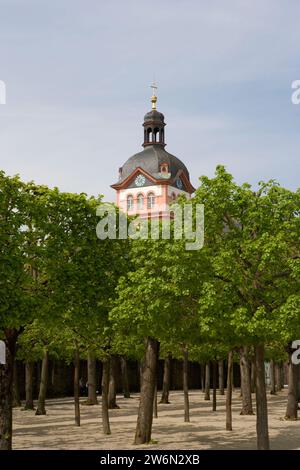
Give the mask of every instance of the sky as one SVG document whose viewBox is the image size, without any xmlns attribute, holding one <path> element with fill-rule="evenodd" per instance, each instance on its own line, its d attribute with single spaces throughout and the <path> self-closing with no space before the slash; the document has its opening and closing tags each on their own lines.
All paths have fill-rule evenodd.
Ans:
<svg viewBox="0 0 300 470">
<path fill-rule="evenodd" d="M 59 187 L 63 191 L 104 195 L 105 200 L 114 201 L 115 193 L 109 186 L 117 181 L 118 170 L 130 156 L 142 150 L 144 114 L 151 109 L 151 83 L 154 76 L 158 84 L 158 110 L 165 114 L 167 150 L 180 158 L 188 167 L 192 183 L 197 186 L 200 175 L 213 176 L 217 164 L 224 164 L 239 184 L 246 181 L 254 185 L 261 180 L 276 179 L 281 185 L 294 190 L 299 187 L 300 164 L 299 151 L 300 107 L 291 102 L 292 82 L 300 79 L 299 29 L 300 0 L 124 0 L 0 0 L 0 79 L 6 83 L 6 105 L 0 104 L 0 168 L 10 175 L 19 174 L 23 180 Z"/>
</svg>

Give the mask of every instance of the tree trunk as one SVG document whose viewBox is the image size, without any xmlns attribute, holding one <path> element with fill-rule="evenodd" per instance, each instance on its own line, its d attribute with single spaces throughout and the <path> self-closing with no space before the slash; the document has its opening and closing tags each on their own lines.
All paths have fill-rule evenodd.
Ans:
<svg viewBox="0 0 300 470">
<path fill-rule="evenodd" d="M 271 359 L 270 364 L 270 394 L 272 395 L 276 394 L 276 390 L 275 375 L 275 364 L 273 359 Z"/>
<path fill-rule="evenodd" d="M 223 360 L 219 360 L 218 363 L 219 381 L 219 389 L 220 395 L 224 395 L 224 362 Z"/>
<path fill-rule="evenodd" d="M 213 398 L 212 407 L 212 411 L 216 411 L 217 409 L 217 400 L 216 396 L 217 386 L 217 372 L 218 366 L 217 361 L 214 360 L 213 363 Z"/>
<path fill-rule="evenodd" d="M 203 363 L 201 363 L 201 390 L 204 394 L 205 392 L 205 364 Z"/>
<path fill-rule="evenodd" d="M 21 407 L 20 393 L 19 382 L 18 365 L 16 361 L 14 362 L 13 379 L 13 407 Z"/>
<path fill-rule="evenodd" d="M 208 361 L 205 365 L 205 395 L 204 400 L 210 400 L 210 364 Z"/>
<path fill-rule="evenodd" d="M 281 391 L 282 387 L 281 386 L 281 365 L 278 363 L 276 363 L 275 366 L 275 382 L 276 392 L 277 392 Z"/>
<path fill-rule="evenodd" d="M 56 380 L 56 364 L 55 360 L 52 361 L 51 376 L 51 386 L 53 391 L 55 390 Z"/>
<path fill-rule="evenodd" d="M 256 419 L 257 441 L 257 450 L 269 450 L 270 446 L 269 444 L 268 421 L 268 416 L 267 401 L 265 379 L 264 352 L 264 344 L 260 344 L 255 347 L 256 376 Z"/>
<path fill-rule="evenodd" d="M 91 353 L 89 353 L 87 362 L 88 368 L 88 393 L 87 404 L 90 405 L 97 405 L 98 403 L 96 391 L 96 360 Z"/>
<path fill-rule="evenodd" d="M 245 345 L 245 347 L 240 348 L 239 354 L 240 356 L 240 361 L 241 383 L 242 405 L 242 409 L 240 413 L 242 415 L 253 415 L 252 399 L 251 392 L 251 376 L 250 365 L 248 355 L 248 349 Z"/>
<path fill-rule="evenodd" d="M 45 403 L 47 388 L 48 376 L 48 361 L 49 363 L 48 351 L 45 351 L 44 356 L 42 361 L 42 365 L 41 376 L 39 393 L 37 407 L 35 415 L 44 415 L 46 414 Z"/>
<path fill-rule="evenodd" d="M 140 401 L 135 438 L 135 444 L 142 444 L 149 443 L 151 439 L 154 394 L 155 388 L 157 370 L 157 366 L 159 350 L 159 345 L 158 341 L 148 336 L 145 340 L 145 346 L 146 348 L 143 362 L 141 368 L 141 386 Z"/>
<path fill-rule="evenodd" d="M 153 412 L 153 416 L 154 418 L 158 418 L 158 409 L 157 392 L 157 383 L 155 386 L 154 395 Z"/>
<path fill-rule="evenodd" d="M 127 361 L 125 357 L 123 356 L 121 356 L 121 364 L 122 382 L 123 392 L 124 398 L 130 398 L 130 389 L 129 385 L 128 372 Z"/>
<path fill-rule="evenodd" d="M 162 394 L 161 398 L 160 403 L 167 404 L 169 404 L 169 392 L 170 386 L 171 366 L 171 356 L 169 355 L 165 358 L 164 363 L 164 370 L 163 381 Z"/>
<path fill-rule="evenodd" d="M 11 450 L 12 446 L 12 399 L 13 377 L 13 371 L 18 333 L 15 329 L 8 329 L 4 331 L 5 335 L 6 355 L 6 365 L 0 365 L 0 450 Z"/>
<path fill-rule="evenodd" d="M 103 433 L 106 434 L 111 434 L 109 419 L 108 395 L 109 385 L 110 365 L 110 361 L 108 357 L 107 359 L 103 361 L 102 376 L 102 417 Z"/>
<path fill-rule="evenodd" d="M 75 418 L 75 425 L 80 426 L 80 387 L 79 383 L 80 377 L 80 358 L 78 349 L 77 347 L 75 351 L 74 364 L 74 396 Z"/>
<path fill-rule="evenodd" d="M 117 409 L 120 407 L 117 405 L 116 398 L 117 392 L 116 385 L 117 387 L 116 381 L 117 375 L 118 369 L 117 371 L 118 365 L 118 357 L 113 355 L 112 355 L 110 359 L 110 369 L 109 388 L 108 401 L 109 409 Z"/>
<path fill-rule="evenodd" d="M 34 408 L 33 395 L 33 372 L 34 364 L 31 362 L 26 362 L 25 367 L 25 410 L 33 410 Z"/>
<path fill-rule="evenodd" d="M 256 375 L 256 370 L 255 361 L 255 357 L 251 362 L 251 393 L 255 393 Z"/>
<path fill-rule="evenodd" d="M 291 356 L 294 350 L 290 350 L 289 353 L 288 376 L 288 398 L 285 418 L 291 420 L 296 420 L 298 413 L 298 374 L 298 368 L 300 367 L 292 363 Z"/>
<path fill-rule="evenodd" d="M 189 402 L 188 381 L 188 351 L 187 347 L 184 347 L 183 356 L 184 354 L 183 367 L 183 381 L 184 401 L 184 422 L 190 422 L 189 409 Z"/>
<path fill-rule="evenodd" d="M 231 350 L 228 355 L 228 362 L 227 379 L 226 400 L 226 430 L 231 431 L 232 431 L 232 379 L 233 357 L 233 353 Z"/>
</svg>

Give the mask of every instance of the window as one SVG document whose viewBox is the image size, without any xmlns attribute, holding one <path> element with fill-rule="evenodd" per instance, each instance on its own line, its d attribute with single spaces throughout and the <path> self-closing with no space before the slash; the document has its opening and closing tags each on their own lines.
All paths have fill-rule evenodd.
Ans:
<svg viewBox="0 0 300 470">
<path fill-rule="evenodd" d="M 147 130 L 147 141 L 149 144 L 152 140 L 152 130 L 153 129 L 149 128 Z"/>
<path fill-rule="evenodd" d="M 172 191 L 171 197 L 172 201 L 175 201 L 176 199 L 176 194 L 173 192 Z"/>
<path fill-rule="evenodd" d="M 133 210 L 134 203 L 133 198 L 133 196 L 132 195 L 128 195 L 127 198 L 127 211 L 129 211 Z"/>
<path fill-rule="evenodd" d="M 143 209 L 144 205 L 144 198 L 143 194 L 139 194 L 137 197 L 137 205 L 138 209 Z"/>
<path fill-rule="evenodd" d="M 167 163 L 163 163 L 162 165 L 161 163 L 160 169 L 161 173 L 168 173 L 168 165 Z"/>
<path fill-rule="evenodd" d="M 154 207 L 155 203 L 155 197 L 154 193 L 149 193 L 147 199 L 147 207 L 148 209 L 152 209 Z"/>
</svg>

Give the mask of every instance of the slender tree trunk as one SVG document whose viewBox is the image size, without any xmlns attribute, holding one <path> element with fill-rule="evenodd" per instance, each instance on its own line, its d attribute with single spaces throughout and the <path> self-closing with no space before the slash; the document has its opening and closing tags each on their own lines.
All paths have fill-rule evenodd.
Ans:
<svg viewBox="0 0 300 470">
<path fill-rule="evenodd" d="M 109 419 L 108 395 L 109 386 L 110 364 L 110 359 L 108 358 L 103 361 L 102 376 L 102 417 L 103 433 L 106 434 L 111 434 Z"/>
<path fill-rule="evenodd" d="M 219 360 L 218 363 L 219 381 L 219 389 L 220 395 L 224 395 L 224 362 L 223 360 Z"/>
<path fill-rule="evenodd" d="M 123 356 L 121 356 L 121 364 L 122 382 L 123 392 L 124 398 L 130 398 L 130 389 L 129 385 L 128 372 L 127 361 L 125 357 Z"/>
<path fill-rule="evenodd" d="M 251 393 L 255 393 L 256 383 L 256 369 L 255 360 L 254 358 L 251 362 Z"/>
<path fill-rule="evenodd" d="M 276 363 L 275 366 L 275 382 L 276 392 L 277 392 L 281 391 L 282 387 L 281 386 L 281 367 L 279 363 Z"/>
<path fill-rule="evenodd" d="M 205 392 L 205 365 L 203 362 L 201 365 L 201 389 L 204 394 Z"/>
<path fill-rule="evenodd" d="M 275 364 L 273 359 L 271 359 L 270 364 L 270 394 L 272 395 L 276 394 L 276 390 L 275 375 Z"/>
<path fill-rule="evenodd" d="M 285 364 L 283 363 L 281 363 L 280 367 L 280 371 L 281 389 L 284 389 L 285 383 Z"/>
<path fill-rule="evenodd" d="M 56 377 L 56 364 L 55 360 L 52 361 L 51 376 L 51 386 L 53 391 L 55 390 L 56 380 L 55 381 Z"/>
<path fill-rule="evenodd" d="M 34 408 L 33 395 L 33 372 L 34 364 L 31 362 L 26 362 L 25 367 L 25 409 L 28 410 L 33 410 Z"/>
<path fill-rule="evenodd" d="M 171 356 L 169 355 L 165 358 L 164 363 L 164 368 L 163 383 L 162 394 L 161 398 L 160 403 L 167 404 L 169 404 L 169 393 L 170 385 L 171 365 Z"/>
<path fill-rule="evenodd" d="M 189 402 L 188 381 L 188 351 L 187 347 L 184 347 L 183 354 L 184 358 L 183 363 L 183 381 L 184 401 L 184 422 L 188 422 L 190 421 L 189 410 Z"/>
<path fill-rule="evenodd" d="M 46 350 L 43 357 L 42 364 L 41 377 L 39 393 L 37 407 L 35 415 L 44 415 L 46 414 L 45 403 L 47 388 L 48 376 L 48 364 L 49 360 L 48 351 Z"/>
<path fill-rule="evenodd" d="M 110 359 L 110 371 L 109 388 L 109 392 L 108 399 L 109 409 L 118 409 L 119 407 L 117 404 L 116 400 L 117 390 L 116 377 L 117 379 L 118 358 L 117 356 L 112 355 Z"/>
<path fill-rule="evenodd" d="M 210 400 L 210 362 L 207 362 L 205 365 L 205 395 L 204 400 Z"/>
<path fill-rule="evenodd" d="M 242 406 L 241 415 L 253 415 L 252 399 L 251 392 L 251 376 L 250 365 L 248 355 L 248 349 L 245 345 L 244 347 L 240 348 L 239 355 L 240 353 L 240 360 L 241 382 Z"/>
<path fill-rule="evenodd" d="M 4 332 L 5 336 L 6 354 L 6 365 L 0 365 L 0 450 L 11 450 L 12 446 L 12 399 L 13 377 L 13 370 L 15 357 L 16 345 L 18 333 L 15 329 L 6 329 Z"/>
<path fill-rule="evenodd" d="M 20 393 L 19 382 L 18 365 L 16 361 L 14 362 L 13 379 L 13 407 L 21 407 Z"/>
<path fill-rule="evenodd" d="M 226 400 L 226 430 L 231 431 L 232 431 L 232 379 L 233 357 L 233 353 L 231 350 L 228 355 L 228 360 L 227 379 Z"/>
<path fill-rule="evenodd" d="M 88 395 L 87 404 L 90 405 L 97 405 L 98 403 L 96 391 L 96 360 L 90 352 L 88 355 L 87 365 L 88 367 Z"/>
<path fill-rule="evenodd" d="M 145 340 L 145 353 L 141 368 L 141 386 L 140 401 L 135 438 L 135 444 L 142 444 L 150 442 L 151 438 L 154 394 L 155 388 L 157 370 L 157 366 L 159 350 L 159 345 L 158 341 L 148 336 Z"/>
<path fill-rule="evenodd" d="M 216 393 L 217 389 L 217 377 L 218 365 L 217 361 L 214 360 L 213 363 L 213 398 L 212 407 L 212 411 L 216 411 L 217 409 L 217 397 Z"/>
<path fill-rule="evenodd" d="M 154 396 L 153 411 L 153 416 L 154 418 L 158 418 L 158 408 L 157 391 L 157 384 L 155 384 Z"/>
<path fill-rule="evenodd" d="M 264 344 L 260 344 L 255 347 L 256 373 L 256 419 L 257 441 L 257 446 L 258 450 L 269 450 L 270 446 L 269 444 L 268 421 L 268 416 L 267 401 L 265 379 L 264 352 Z"/>
<path fill-rule="evenodd" d="M 289 353 L 288 376 L 288 398 L 285 418 L 291 420 L 296 420 L 298 416 L 298 372 L 299 366 L 294 364 L 293 363 L 291 357 L 293 350 L 290 350 Z"/>
<path fill-rule="evenodd" d="M 74 359 L 74 397 L 75 419 L 75 425 L 80 426 L 80 387 L 79 383 L 80 377 L 80 357 L 78 348 L 76 347 Z"/>
</svg>

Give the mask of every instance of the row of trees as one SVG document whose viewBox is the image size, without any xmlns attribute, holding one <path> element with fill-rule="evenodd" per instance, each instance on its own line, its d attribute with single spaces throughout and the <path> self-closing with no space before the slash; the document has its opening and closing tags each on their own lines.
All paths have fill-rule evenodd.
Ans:
<svg viewBox="0 0 300 470">
<path fill-rule="evenodd" d="M 0 370 L 0 449 L 10 449 L 12 440 L 12 394 L 13 372 L 17 343 L 25 361 L 31 363 L 42 350 L 46 369 L 49 351 L 74 363 L 74 387 L 76 423 L 80 424 L 79 399 L 79 363 L 81 355 L 99 358 L 103 363 L 102 386 L 102 415 L 104 432 L 109 434 L 109 384 L 112 380 L 116 355 L 140 359 L 140 402 L 135 439 L 136 444 L 150 442 L 156 391 L 158 357 L 165 358 L 166 376 L 170 357 L 183 359 L 183 383 L 185 402 L 185 421 L 189 420 L 187 367 L 189 359 L 203 362 L 214 361 L 214 378 L 218 361 L 227 360 L 226 429 L 232 429 L 231 397 L 232 385 L 231 372 L 234 355 L 240 355 L 243 413 L 253 413 L 251 390 L 251 372 L 256 381 L 257 444 L 259 449 L 269 449 L 267 402 L 264 365 L 266 356 L 274 362 L 292 353 L 291 342 L 299 337 L 300 329 L 299 253 L 300 219 L 300 193 L 284 189 L 274 182 L 260 183 L 256 192 L 248 185 L 237 185 L 223 167 L 218 167 L 214 178 L 201 177 L 199 187 L 191 200 L 180 202 L 195 205 L 200 203 L 205 205 L 205 244 L 201 250 L 187 251 L 184 240 L 97 240 L 95 228 L 99 219 L 96 215 L 96 208 L 102 204 L 101 199 L 52 190 L 0 174 L 0 330 L 7 347 L 7 365 Z M 297 418 L 298 398 L 298 366 L 289 360 L 289 389 L 286 418 Z M 43 413 L 44 394 L 42 386 L 37 412 Z"/>
</svg>

